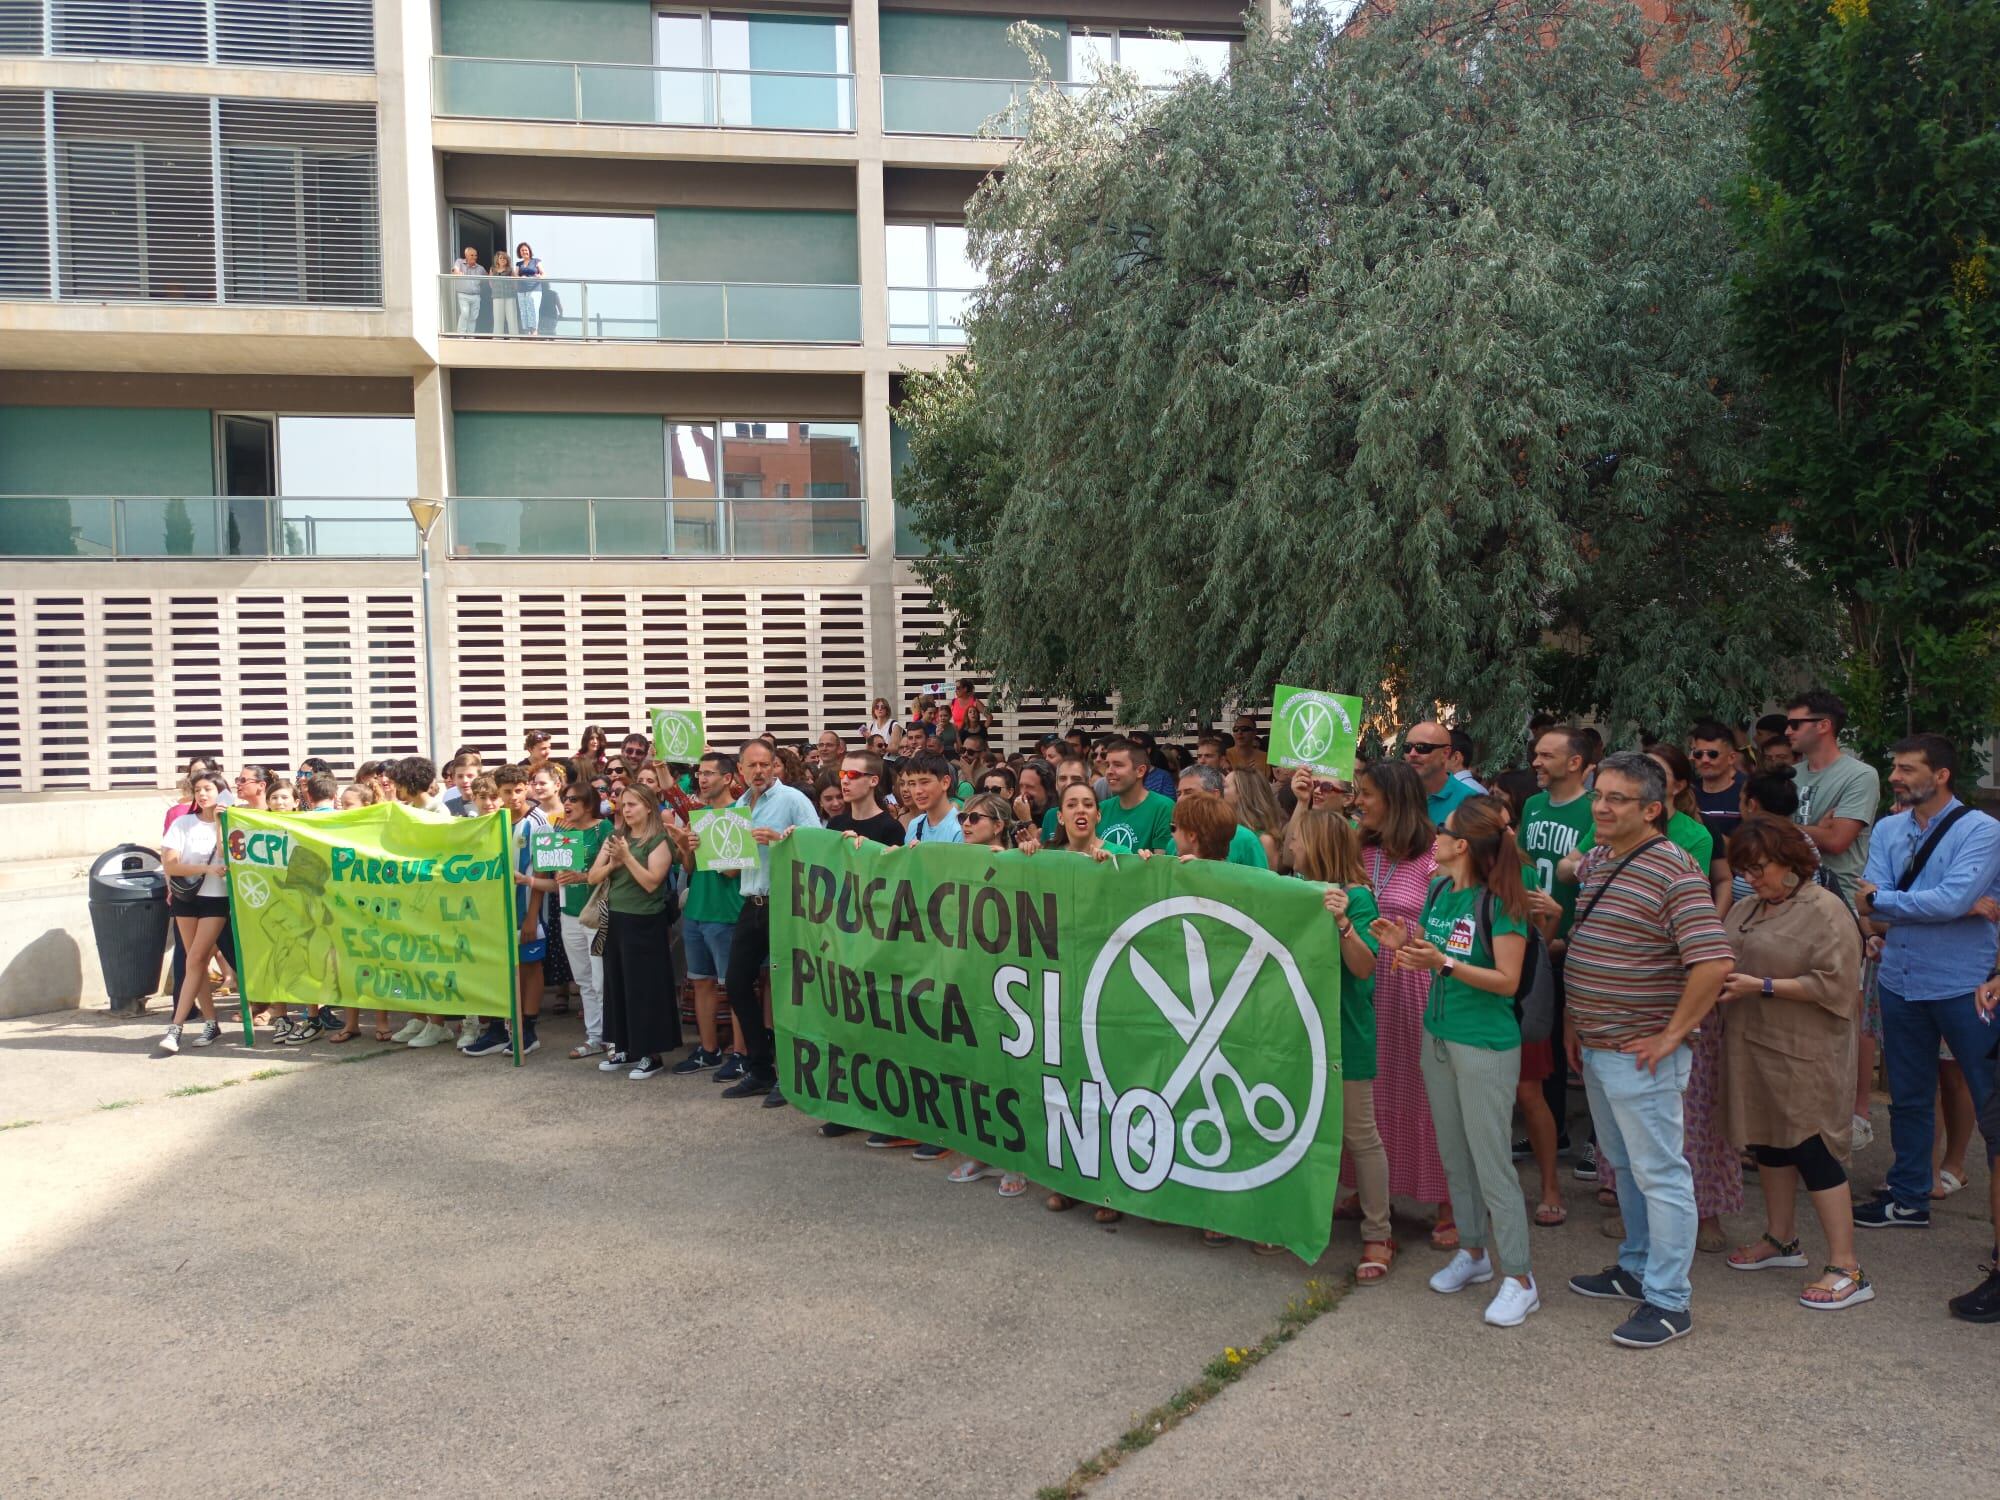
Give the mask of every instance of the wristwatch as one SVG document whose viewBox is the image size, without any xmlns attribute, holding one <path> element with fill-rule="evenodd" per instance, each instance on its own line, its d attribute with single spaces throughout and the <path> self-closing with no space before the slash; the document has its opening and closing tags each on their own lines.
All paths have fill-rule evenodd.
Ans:
<svg viewBox="0 0 2000 1500">
<path fill-rule="evenodd" d="M 1337 929 L 1341 937 L 1349 936 L 1353 934 L 1355 930 L 1354 923 L 1350 920 L 1343 920 Z"/>
<path fill-rule="evenodd" d="M 1454 974 L 1456 965 L 1451 959 L 1447 958 L 1443 962 L 1439 971 L 1440 976 L 1448 979 Z"/>
<path fill-rule="evenodd" d="M 1764 977 L 1761 982 L 1761 991 L 1764 996 L 1769 997 L 1774 996 L 1774 983 L 1773 979 L 1769 977 Z"/>
</svg>

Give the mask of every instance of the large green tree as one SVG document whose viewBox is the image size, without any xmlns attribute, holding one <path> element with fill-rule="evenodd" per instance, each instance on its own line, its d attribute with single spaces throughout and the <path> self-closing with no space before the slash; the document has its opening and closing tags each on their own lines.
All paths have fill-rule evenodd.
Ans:
<svg viewBox="0 0 2000 1500">
<path fill-rule="evenodd" d="M 1844 682 L 1867 750 L 1914 729 L 1936 729 L 1972 744 L 2000 721 L 2000 373 L 2000 264 L 2000 0 L 1838 0 L 1829 7 L 1754 0 L 1746 32 L 1757 91 L 1749 178 L 1736 200 L 1750 258 L 1739 283 L 1738 318 L 1761 378 L 1770 437 L 1764 485 L 1788 509 L 1799 558 L 1836 591 L 1846 623 Z"/>
<path fill-rule="evenodd" d="M 1120 691 L 1132 721 L 1202 715 L 1286 681 L 1362 693 L 1381 718 L 1450 703 L 1507 746 L 1533 707 L 1549 705 L 1672 730 L 1705 708 L 1748 711 L 1828 640 L 1824 615 L 1747 475 L 1756 422 L 1727 339 L 1733 241 L 1722 194 L 1742 170 L 1744 103 L 1703 28 L 1662 33 L 1616 0 L 1397 0 L 1337 34 L 1309 15 L 1280 39 L 1252 38 L 1224 83 L 1191 79 L 1163 97 L 1129 86 L 1042 97 L 1012 167 L 981 190 L 970 212 L 973 249 L 991 278 L 971 310 L 967 355 L 943 376 L 914 380 L 903 412 L 914 458 L 898 485 L 921 533 L 945 550 L 924 568 L 952 623 L 951 646 L 1013 689 L 1084 698 Z"/>
</svg>

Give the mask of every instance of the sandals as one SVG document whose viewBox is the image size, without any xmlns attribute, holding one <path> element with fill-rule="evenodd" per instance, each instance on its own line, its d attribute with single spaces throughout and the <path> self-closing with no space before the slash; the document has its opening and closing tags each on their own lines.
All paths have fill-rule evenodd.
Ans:
<svg viewBox="0 0 2000 1500">
<path fill-rule="evenodd" d="M 1075 1206 L 1075 1200 L 1059 1193 L 1050 1193 L 1045 1201 L 1045 1207 L 1048 1211 L 1057 1213 L 1067 1211 Z"/>
<path fill-rule="evenodd" d="M 1203 1229 L 1200 1234 L 1200 1242 L 1206 1248 L 1216 1249 L 1225 1248 L 1234 1243 L 1234 1237 L 1211 1229 Z"/>
<path fill-rule="evenodd" d="M 969 1157 L 964 1159 L 950 1171 L 947 1177 L 948 1182 L 961 1184 L 974 1182 L 990 1175 L 1000 1175 L 1000 1170 Z"/>
<path fill-rule="evenodd" d="M 328 1044 L 340 1044 L 352 1041 L 360 1035 L 359 1029 L 348 1025 L 327 1038 Z"/>
<path fill-rule="evenodd" d="M 1614 1208 L 1618 1206 L 1618 1198 L 1615 1190 L 1608 1188 L 1599 1188 L 1595 1197 L 1599 1206 Z"/>
<path fill-rule="evenodd" d="M 374 1040 L 385 1043 L 392 1042 L 394 1038 L 394 1029 L 384 1026 L 377 1026 L 374 1030 Z"/>
<path fill-rule="evenodd" d="M 1788 1242 L 1780 1242 L 1767 1230 L 1757 1242 L 1739 1248 L 1727 1257 L 1726 1263 L 1730 1268 L 1742 1271 L 1755 1271 L 1770 1268 L 1800 1268 L 1809 1264 L 1801 1249 L 1801 1241 L 1796 1237 Z M 1766 1245 L 1775 1253 L 1751 1259 L 1749 1252 Z"/>
<path fill-rule="evenodd" d="M 1533 1214 L 1533 1223 L 1539 1227 L 1559 1227 L 1567 1222 L 1567 1210 L 1565 1205 L 1543 1203 L 1536 1207 Z"/>
<path fill-rule="evenodd" d="M 1364 1217 L 1358 1194 L 1344 1198 L 1337 1203 L 1333 1211 L 1332 1217 L 1335 1222 L 1360 1222 Z"/>
<path fill-rule="evenodd" d="M 1702 1227 L 1697 1229 L 1696 1248 L 1699 1253 L 1721 1253 L 1727 1246 L 1727 1238 L 1720 1227 Z"/>
<path fill-rule="evenodd" d="M 608 1043 L 587 1041 L 570 1049 L 567 1055 L 571 1060 L 581 1060 L 610 1051 Z"/>
<path fill-rule="evenodd" d="M 1431 1230 L 1429 1238 L 1433 1248 L 1443 1251 L 1456 1251 L 1460 1243 L 1458 1227 L 1454 1220 L 1436 1223 Z"/>
<path fill-rule="evenodd" d="M 1858 1266 L 1851 1272 L 1843 1268 L 1830 1265 L 1823 1268 L 1822 1279 L 1833 1278 L 1831 1286 L 1821 1286 L 1816 1282 L 1807 1286 L 1799 1296 L 1801 1306 L 1814 1310 L 1837 1310 L 1872 1300 L 1875 1295 L 1870 1281 Z"/>
<path fill-rule="evenodd" d="M 1098 1206 L 1093 1213 L 1093 1220 L 1100 1225 L 1110 1225 L 1120 1222 L 1124 1216 L 1122 1212 L 1105 1206 Z"/>
<path fill-rule="evenodd" d="M 1386 1278 L 1396 1259 L 1398 1245 L 1392 1240 L 1363 1242 L 1363 1257 L 1355 1267 L 1354 1276 L 1357 1284 L 1365 1285 L 1380 1281 Z"/>
<path fill-rule="evenodd" d="M 1285 1247 L 1274 1243 L 1264 1242 L 1252 1242 L 1251 1249 L 1253 1255 L 1264 1257 L 1278 1256 L 1286 1253 Z"/>
<path fill-rule="evenodd" d="M 1933 1189 L 1930 1196 L 1934 1200 L 1942 1200 L 1950 1197 L 1962 1189 L 1966 1185 L 1964 1179 L 1950 1168 L 1943 1168 L 1938 1173 L 1938 1186 Z"/>
<path fill-rule="evenodd" d="M 1004 1173 L 998 1191 L 998 1196 L 1002 1198 L 1017 1198 L 1026 1194 L 1028 1186 L 1027 1178 L 1018 1173 Z"/>
</svg>

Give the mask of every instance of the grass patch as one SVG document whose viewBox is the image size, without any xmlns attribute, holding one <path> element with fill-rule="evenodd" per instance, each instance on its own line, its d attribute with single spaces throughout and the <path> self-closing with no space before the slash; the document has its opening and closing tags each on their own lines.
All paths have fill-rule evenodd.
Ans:
<svg viewBox="0 0 2000 1500">
<path fill-rule="evenodd" d="M 248 1076 L 248 1081 L 262 1081 L 268 1079 L 283 1077 L 302 1070 L 289 1067 L 270 1067 L 255 1071 Z"/>
<path fill-rule="evenodd" d="M 22 1118 L 0 1123 L 0 1132 L 28 1127 L 40 1123 L 38 1120 Z"/>
<path fill-rule="evenodd" d="M 124 1099 L 101 1103 L 97 1108 L 102 1111 L 120 1110 L 136 1106 L 140 1101 L 132 1099 Z"/>
<path fill-rule="evenodd" d="M 168 1098 L 192 1097 L 217 1092 L 236 1085 L 243 1080 L 231 1079 L 211 1084 L 187 1084 L 169 1091 Z"/>
<path fill-rule="evenodd" d="M 1244 1348 L 1228 1347 L 1205 1366 L 1200 1378 L 1172 1393 L 1165 1402 L 1142 1415 L 1114 1441 L 1080 1462 L 1062 1483 L 1040 1487 L 1035 1493 L 1036 1500 L 1080 1500 L 1090 1484 L 1116 1468 L 1127 1455 L 1144 1449 L 1177 1426 L 1338 1303 L 1353 1286 L 1352 1279 L 1331 1287 L 1315 1279 L 1308 1280 L 1299 1295 L 1289 1299 L 1275 1327 L 1255 1344 Z"/>
</svg>

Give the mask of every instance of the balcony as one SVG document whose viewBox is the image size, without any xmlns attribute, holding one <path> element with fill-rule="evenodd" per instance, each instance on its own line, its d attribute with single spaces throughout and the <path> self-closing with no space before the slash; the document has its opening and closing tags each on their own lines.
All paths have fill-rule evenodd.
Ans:
<svg viewBox="0 0 2000 1500">
<path fill-rule="evenodd" d="M 433 112 L 435 116 L 513 121 L 846 133 L 855 130 L 852 73 L 744 70 L 440 56 L 433 58 Z"/>
<path fill-rule="evenodd" d="M 0 555 L 12 558 L 105 559 L 243 558 L 247 559 L 416 557 L 419 541 L 403 499 L 205 496 L 0 496 Z"/>
<path fill-rule="evenodd" d="M 462 558 L 853 558 L 867 555 L 866 501 L 860 498 L 513 498 L 457 497 L 448 502 L 451 555 Z"/>
<path fill-rule="evenodd" d="M 766 283 L 658 282 L 548 278 L 532 281 L 446 275 L 440 276 L 441 328 L 448 333 L 473 337 L 578 339 L 727 344 L 859 344 L 862 338 L 859 286 Z"/>
</svg>

